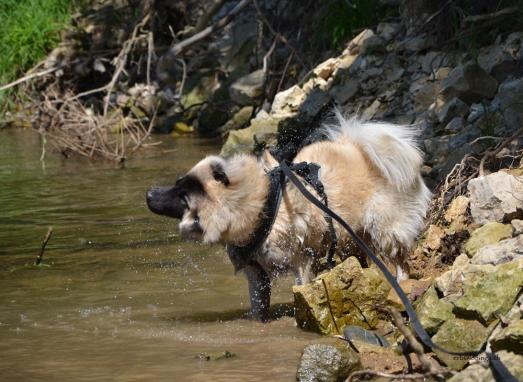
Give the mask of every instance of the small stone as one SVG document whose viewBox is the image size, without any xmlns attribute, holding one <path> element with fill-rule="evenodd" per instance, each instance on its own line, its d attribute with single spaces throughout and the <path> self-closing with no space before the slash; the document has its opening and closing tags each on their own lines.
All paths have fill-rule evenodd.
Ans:
<svg viewBox="0 0 523 382">
<path fill-rule="evenodd" d="M 523 215 L 523 176 L 515 176 L 503 171 L 500 171 L 495 173 L 473 179 L 468 182 L 468 190 L 470 194 L 470 208 L 473 221 L 479 224 L 484 224 L 490 221 L 499 221 L 497 222 L 509 221 Z"/>
<path fill-rule="evenodd" d="M 464 128 L 465 122 L 465 121 L 462 116 L 457 116 L 453 118 L 448 123 L 445 128 L 445 130 L 451 132 L 451 133 L 455 133 L 460 131 Z"/>
<path fill-rule="evenodd" d="M 513 232 L 515 236 L 518 235 L 523 234 L 523 220 L 517 219 L 513 219 L 511 222 L 512 228 L 513 226 Z"/>
<path fill-rule="evenodd" d="M 422 279 L 418 280 L 414 279 L 408 279 L 399 282 L 400 286 L 407 296 L 411 302 L 420 297 L 423 293 L 429 286 L 432 280 L 430 279 Z M 391 304 L 401 310 L 404 310 L 404 306 L 396 292 L 392 288 L 388 295 L 387 299 L 387 303 Z"/>
<path fill-rule="evenodd" d="M 475 352 L 480 350 L 487 339 L 490 332 L 489 328 L 484 326 L 479 322 L 474 320 L 452 319 L 448 319 L 439 329 L 432 339 L 436 344 L 447 350 L 457 352 Z M 434 348 L 434 350 L 438 357 L 448 366 L 456 370 L 461 370 L 472 356 L 468 357 L 460 357 L 442 352 Z"/>
<path fill-rule="evenodd" d="M 485 98 L 489 99 L 495 96 L 498 86 L 498 81 L 490 76 L 480 66 L 470 61 L 469 63 L 456 67 L 443 82 L 440 93 L 445 100 L 450 100 L 456 96 L 467 103 L 481 102 Z"/>
<path fill-rule="evenodd" d="M 376 35 L 372 35 L 367 38 L 362 42 L 360 50 L 360 53 L 365 54 L 369 54 L 379 52 L 384 52 L 385 48 L 385 44 L 383 39 Z"/>
<path fill-rule="evenodd" d="M 449 150 L 449 146 L 450 136 L 441 136 L 428 139 L 424 140 L 425 150 L 427 154 L 429 154 L 430 158 L 436 160 L 430 162 L 433 163 L 436 161 L 443 161 L 448 154 Z"/>
<path fill-rule="evenodd" d="M 438 328 L 446 321 L 453 318 L 452 310 L 453 306 L 452 304 L 443 300 L 440 300 L 434 287 L 432 285 L 421 298 L 416 307 L 416 312 L 422 325 L 427 331 L 431 335 L 437 332 Z"/>
<path fill-rule="evenodd" d="M 401 29 L 401 25 L 398 23 L 380 22 L 377 27 L 377 31 L 378 35 L 388 42 L 389 41 L 397 35 Z"/>
<path fill-rule="evenodd" d="M 523 235 L 520 235 L 514 238 L 503 240 L 494 244 L 485 246 L 478 250 L 471 260 L 471 264 L 486 264 L 499 265 L 519 258 L 523 258 Z"/>
<path fill-rule="evenodd" d="M 464 245 L 465 250 L 470 257 L 474 256 L 479 249 L 488 245 L 496 243 L 504 239 L 512 237 L 512 226 L 509 224 L 504 224 L 496 222 L 490 222 L 473 231 L 470 237 Z"/>
<path fill-rule="evenodd" d="M 247 125 L 253 113 L 253 106 L 245 106 L 234 114 L 232 118 L 223 125 L 220 129 L 221 132 L 226 132 L 243 128 Z"/>
<path fill-rule="evenodd" d="M 462 297 L 454 302 L 454 313 L 462 317 L 476 319 L 487 325 L 496 319 L 497 314 L 505 315 L 512 306 L 523 285 L 523 259 L 500 265 L 492 272 L 485 275 L 472 287 L 466 290 Z"/>
<path fill-rule="evenodd" d="M 444 216 L 445 221 L 449 224 L 457 220 L 459 220 L 466 215 L 469 204 L 469 200 L 465 195 L 461 195 L 453 199 L 445 213 Z"/>
<path fill-rule="evenodd" d="M 329 59 L 325 61 L 320 64 L 315 68 L 314 68 L 313 72 L 316 76 L 326 80 L 332 75 L 335 70 L 337 66 L 338 60 L 334 58 L 329 58 Z"/>
<path fill-rule="evenodd" d="M 304 349 L 301 357 L 295 379 L 299 382 L 335 382 L 345 380 L 351 372 L 360 367 L 360 361 L 358 356 L 344 341 L 337 339 L 332 339 L 323 343 L 307 345 Z"/>
<path fill-rule="evenodd" d="M 469 108 L 467 104 L 466 104 L 458 98 L 454 98 L 448 102 L 444 103 L 442 107 L 438 110 L 436 112 L 437 117 L 440 123 L 445 124 L 449 122 L 452 118 L 457 117 L 464 117 L 468 114 Z"/>
</svg>

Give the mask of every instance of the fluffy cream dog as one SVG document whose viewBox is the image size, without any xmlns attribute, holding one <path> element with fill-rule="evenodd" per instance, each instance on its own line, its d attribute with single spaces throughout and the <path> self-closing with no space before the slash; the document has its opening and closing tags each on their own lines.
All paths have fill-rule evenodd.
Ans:
<svg viewBox="0 0 523 382">
<path fill-rule="evenodd" d="M 406 259 L 417 235 L 421 231 L 431 195 L 420 175 L 422 156 L 414 141 L 414 131 L 407 127 L 384 123 L 369 122 L 365 123 L 337 115 L 337 124 L 325 127 L 328 139 L 305 147 L 297 155 L 293 162 L 313 162 L 321 166 L 320 177 L 329 200 L 329 206 L 370 242 L 379 254 L 396 268 L 397 279 L 408 278 Z M 261 219 L 269 188 L 268 170 L 278 163 L 266 152 L 261 159 L 242 154 L 227 158 L 209 156 L 198 163 L 172 187 L 152 188 L 147 194 L 148 206 L 153 212 L 181 219 L 179 227 L 183 238 L 210 243 L 222 243 L 229 247 L 241 247 L 252 241 L 254 233 Z M 308 283 L 314 275 L 317 263 L 326 253 L 330 244 L 328 229 L 323 213 L 309 202 L 292 184 L 287 184 L 272 229 L 262 247 L 247 258 L 229 253 L 236 268 L 244 271 L 248 279 L 252 313 L 257 319 L 266 320 L 270 301 L 270 280 L 283 272 L 293 272 L 298 283 Z M 347 232 L 334 223 L 338 239 L 337 251 L 347 255 L 351 242 Z"/>
</svg>

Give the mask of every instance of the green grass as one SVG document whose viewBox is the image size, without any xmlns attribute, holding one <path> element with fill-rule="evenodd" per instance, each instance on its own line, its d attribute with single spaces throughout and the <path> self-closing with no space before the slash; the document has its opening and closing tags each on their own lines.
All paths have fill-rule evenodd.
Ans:
<svg viewBox="0 0 523 382">
<path fill-rule="evenodd" d="M 15 79 L 42 59 L 60 41 L 60 33 L 70 22 L 72 0 L 0 0 L 0 85 L 8 83 Z M 4 92 L 0 96 L 0 104 L 2 104 L 2 97 L 8 95 Z"/>
</svg>

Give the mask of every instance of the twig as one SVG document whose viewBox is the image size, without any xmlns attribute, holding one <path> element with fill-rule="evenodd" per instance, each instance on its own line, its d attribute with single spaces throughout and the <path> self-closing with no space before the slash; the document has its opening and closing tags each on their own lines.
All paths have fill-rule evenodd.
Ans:
<svg viewBox="0 0 523 382">
<path fill-rule="evenodd" d="M 486 14 L 468 16 L 464 18 L 465 23 L 466 22 L 472 22 L 470 23 L 478 22 L 495 19 L 499 17 L 506 16 L 518 12 L 518 7 L 516 6 L 512 6 L 514 7 L 508 7 L 492 13 Z"/>
<path fill-rule="evenodd" d="M 254 5 L 259 16 L 262 21 L 267 27 L 269 30 L 275 37 L 278 36 L 281 41 L 286 45 L 288 46 L 292 53 L 293 51 L 300 62 L 300 63 L 304 68 L 309 69 L 305 62 L 298 53 L 296 49 L 292 46 L 286 37 L 282 35 L 277 32 L 276 31 L 261 10 L 257 1 L 258 0 L 254 0 Z"/>
<path fill-rule="evenodd" d="M 40 252 L 35 262 L 35 265 L 39 265 L 41 263 L 44 253 L 46 247 L 48 242 L 50 239 L 53 232 L 53 228 L 51 227 L 49 227 L 46 235 L 44 239 L 41 247 Z"/>
<path fill-rule="evenodd" d="M 523 128 L 518 129 L 513 135 L 504 140 L 495 150 L 489 151 L 485 153 L 480 162 L 479 168 L 478 170 L 479 176 L 484 176 L 484 166 L 487 159 L 496 155 L 503 149 L 507 146 L 516 138 L 523 134 Z"/>
<path fill-rule="evenodd" d="M 362 376 L 374 376 L 392 379 L 419 380 L 423 380 L 427 378 L 438 376 L 431 373 L 427 373 L 421 374 L 422 373 L 402 374 L 394 374 L 377 371 L 369 369 L 359 370 L 351 373 L 345 382 L 352 382 L 355 377 Z"/>
<path fill-rule="evenodd" d="M 109 107 L 110 99 L 111 94 L 114 87 L 125 67 L 127 61 L 127 57 L 135 42 L 137 37 L 138 30 L 146 24 L 150 18 L 150 14 L 147 14 L 134 28 L 131 35 L 130 39 L 124 42 L 122 49 L 119 55 L 114 60 L 116 68 L 111 80 L 105 87 L 107 89 L 107 93 L 106 98 L 104 104 L 104 109 L 103 114 L 106 115 Z"/>
<path fill-rule="evenodd" d="M 327 302 L 330 315 L 336 330 L 339 335 L 340 333 L 340 331 L 336 321 L 333 313 L 329 295 L 328 291 L 327 286 L 324 279 L 322 278 L 321 280 L 325 291 L 326 297 Z"/>
<path fill-rule="evenodd" d="M 146 73 L 146 77 L 147 85 L 149 86 L 151 81 L 150 77 L 152 56 L 154 49 L 154 43 L 153 32 L 149 32 L 148 37 L 148 51 L 147 58 Z"/>
<path fill-rule="evenodd" d="M 187 77 L 187 66 L 184 60 L 182 59 L 177 59 L 177 61 L 181 63 L 182 67 L 182 79 L 180 85 L 180 87 L 178 93 L 178 97 L 181 98 L 184 88 Z"/>
<path fill-rule="evenodd" d="M 280 35 L 276 35 L 270 48 L 267 52 L 263 58 L 263 64 L 262 68 L 264 83 L 267 79 L 268 75 L 267 76 L 268 70 L 268 63 L 269 59 L 273 52 L 276 46 L 277 40 L 278 42 L 278 36 Z"/>
<path fill-rule="evenodd" d="M 436 366 L 426 355 L 424 351 L 423 345 L 417 340 L 415 336 L 412 332 L 405 324 L 403 318 L 397 309 L 390 307 L 380 307 L 380 309 L 388 313 L 390 316 L 394 324 L 402 334 L 412 349 L 415 353 L 423 369 L 432 375 L 436 375 L 441 374 L 444 370 Z"/>
<path fill-rule="evenodd" d="M 194 28 L 194 33 L 197 33 L 201 31 L 207 26 L 209 22 L 213 17 L 213 16 L 217 14 L 228 0 L 215 0 L 209 8 L 207 12 L 204 12 L 200 18 L 198 20 Z"/>
<path fill-rule="evenodd" d="M 51 68 L 32 74 L 27 75 L 7 84 L 0 87 L 0 91 L 3 91 L 13 87 L 30 80 L 35 78 L 44 76 L 52 73 L 67 66 L 67 64 L 63 64 L 56 67 Z"/>
<path fill-rule="evenodd" d="M 224 27 L 230 23 L 252 0 L 241 0 L 229 13 L 215 23 L 186 39 L 176 44 L 170 48 L 167 54 L 177 56 L 186 49 L 190 46 L 197 42 L 206 38 L 214 32 Z"/>
</svg>

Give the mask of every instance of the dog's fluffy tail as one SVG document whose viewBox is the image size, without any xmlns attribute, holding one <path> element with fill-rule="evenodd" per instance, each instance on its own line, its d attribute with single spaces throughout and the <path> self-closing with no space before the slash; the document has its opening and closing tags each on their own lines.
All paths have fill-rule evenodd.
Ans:
<svg viewBox="0 0 523 382">
<path fill-rule="evenodd" d="M 411 187 L 419 178 L 420 168 L 423 161 L 421 152 L 415 143 L 416 130 L 412 127 L 380 122 L 363 122 L 355 117 L 346 118 L 336 109 L 337 124 L 326 126 L 327 135 L 331 141 L 347 140 L 361 147 L 370 160 L 390 183 L 401 190 Z"/>
</svg>

